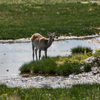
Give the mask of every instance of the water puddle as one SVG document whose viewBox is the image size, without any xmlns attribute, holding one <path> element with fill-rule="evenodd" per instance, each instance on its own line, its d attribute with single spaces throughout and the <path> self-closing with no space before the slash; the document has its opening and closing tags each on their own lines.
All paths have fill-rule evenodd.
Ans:
<svg viewBox="0 0 100 100">
<path fill-rule="evenodd" d="M 32 51 L 31 42 L 25 42 L 23 43 L 0 43 L 0 76 L 19 75 L 20 72 L 19 69 L 23 64 L 28 62 L 32 61 Z M 48 50 L 48 56 L 66 56 L 71 54 L 71 49 L 78 46 L 82 46 L 89 47 L 93 49 L 93 52 L 99 48 L 100 48 L 100 44 L 98 42 L 97 44 L 93 43 L 88 43 L 87 40 L 90 40 L 92 39 L 89 39 L 86 40 L 82 39 L 84 40 L 80 39 L 81 40 L 77 39 L 79 40 L 75 39 L 68 39 L 70 40 L 65 40 L 55 41 L 52 45 Z M 100 37 L 95 37 L 97 38 L 91 38 L 93 39 L 91 40 L 97 40 L 96 39 L 100 40 Z M 42 50 L 42 55 L 43 57 L 44 53 Z"/>
</svg>

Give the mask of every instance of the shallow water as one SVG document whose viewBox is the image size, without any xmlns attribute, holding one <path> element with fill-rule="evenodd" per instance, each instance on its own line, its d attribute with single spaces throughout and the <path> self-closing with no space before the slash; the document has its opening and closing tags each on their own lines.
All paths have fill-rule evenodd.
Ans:
<svg viewBox="0 0 100 100">
<path fill-rule="evenodd" d="M 31 42 L 26 43 L 28 42 L 24 43 L 0 43 L 0 76 L 8 76 L 19 75 L 20 72 L 19 69 L 23 64 L 28 62 L 32 61 L 32 51 Z M 68 40 L 65 40 L 55 41 L 52 45 L 48 50 L 48 56 L 66 56 L 71 54 L 71 52 L 70 52 L 72 48 L 79 46 L 91 47 L 93 50 L 93 52 L 99 48 L 100 48 L 100 44 L 95 44 L 87 43 L 86 40 L 81 40 L 72 39 Z M 100 37 L 95 37 L 97 38 L 92 38 L 95 39 L 100 39 Z M 42 52 L 42 57 L 44 54 L 44 52 Z M 90 40 L 89 38 L 88 40 Z"/>
</svg>

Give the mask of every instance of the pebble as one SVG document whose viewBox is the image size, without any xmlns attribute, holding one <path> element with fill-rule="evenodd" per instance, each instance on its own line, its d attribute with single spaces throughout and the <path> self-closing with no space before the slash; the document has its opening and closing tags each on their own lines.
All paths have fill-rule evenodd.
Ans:
<svg viewBox="0 0 100 100">
<path fill-rule="evenodd" d="M 28 88 L 32 87 L 37 88 L 70 88 L 73 86 L 71 85 L 80 84 L 85 84 L 90 83 L 88 84 L 99 83 L 100 85 L 100 73 L 98 73 L 94 75 L 92 71 L 87 73 L 84 72 L 80 74 L 76 75 L 69 75 L 69 77 L 57 76 L 47 76 L 49 77 L 45 76 L 47 77 L 43 76 L 34 76 L 28 77 L 16 76 L 12 76 L 0 77 L 0 84 L 4 84 L 10 87 L 15 87 Z"/>
</svg>

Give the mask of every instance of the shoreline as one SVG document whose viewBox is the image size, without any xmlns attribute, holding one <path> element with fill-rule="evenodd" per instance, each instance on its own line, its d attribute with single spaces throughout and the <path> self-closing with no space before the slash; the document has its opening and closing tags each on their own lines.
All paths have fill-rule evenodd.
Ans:
<svg viewBox="0 0 100 100">
<path fill-rule="evenodd" d="M 46 76 L 33 76 L 29 77 L 15 76 L 6 76 L 1 78 L 0 81 L 0 85 L 3 84 L 4 84 L 9 87 L 10 87 L 14 88 L 12 87 L 28 88 L 54 88 L 52 89 L 61 88 L 70 88 L 74 85 L 81 84 L 93 84 L 95 83 L 100 84 L 100 73 L 98 73 L 94 75 L 92 71 L 87 73 L 85 72 L 84 72 L 80 74 L 75 75 L 73 74 L 69 75 L 69 77 L 57 76 L 53 77 L 53 76 L 44 77 Z"/>
<path fill-rule="evenodd" d="M 99 34 L 97 34 L 95 35 L 82 36 L 78 36 L 80 37 L 76 36 L 60 36 L 57 38 L 55 38 L 55 41 L 65 40 L 74 39 L 86 39 L 98 37 L 100 36 Z M 0 43 L 26 43 L 31 42 L 30 38 L 20 38 L 22 39 L 17 39 L 13 40 L 13 39 L 4 40 L 0 40 Z"/>
<path fill-rule="evenodd" d="M 95 3 L 100 4 L 100 1 L 82 1 L 81 3 L 85 4 L 90 3 Z"/>
</svg>

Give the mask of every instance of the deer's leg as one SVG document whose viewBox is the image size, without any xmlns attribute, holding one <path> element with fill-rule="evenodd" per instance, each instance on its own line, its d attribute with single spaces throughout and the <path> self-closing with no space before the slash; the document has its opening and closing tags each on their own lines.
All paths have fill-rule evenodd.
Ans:
<svg viewBox="0 0 100 100">
<path fill-rule="evenodd" d="M 47 60 L 47 48 L 45 51 L 45 57 Z"/>
<path fill-rule="evenodd" d="M 37 47 L 35 50 L 36 59 L 37 61 Z"/>
<path fill-rule="evenodd" d="M 32 42 L 32 46 L 33 54 L 33 61 L 34 59 L 34 46 Z"/>
<path fill-rule="evenodd" d="M 39 59 L 40 61 L 41 54 L 41 50 L 39 50 Z"/>
</svg>

